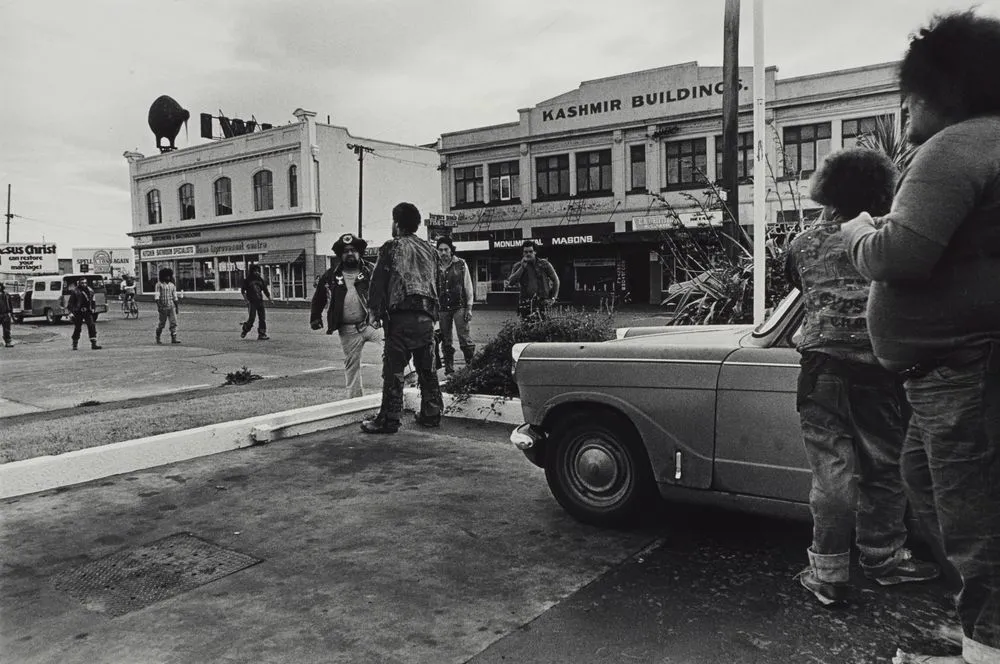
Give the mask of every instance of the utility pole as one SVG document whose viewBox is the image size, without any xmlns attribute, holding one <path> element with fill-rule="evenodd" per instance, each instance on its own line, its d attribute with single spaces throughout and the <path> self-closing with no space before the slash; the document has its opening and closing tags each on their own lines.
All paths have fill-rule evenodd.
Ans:
<svg viewBox="0 0 1000 664">
<path fill-rule="evenodd" d="M 357 144 L 347 144 L 348 148 L 353 150 L 358 156 L 359 168 L 358 210 L 358 237 L 362 237 L 363 213 L 363 159 L 365 153 L 373 153 L 375 149 Z"/>
<path fill-rule="evenodd" d="M 11 185 L 8 183 L 7 202 L 6 223 L 6 242 L 9 243 L 10 241 L 10 226 L 12 215 L 10 210 L 11 206 Z"/>
<path fill-rule="evenodd" d="M 740 90 L 738 52 L 739 42 L 740 0 L 726 0 L 724 18 L 723 93 L 722 190 L 726 193 L 723 226 L 725 234 L 731 237 L 733 242 L 742 244 L 739 215 L 738 169 L 738 137 L 739 133 L 738 116 L 739 94 Z M 739 255 L 738 246 L 733 243 L 726 247 L 728 254 L 733 261 Z"/>
</svg>

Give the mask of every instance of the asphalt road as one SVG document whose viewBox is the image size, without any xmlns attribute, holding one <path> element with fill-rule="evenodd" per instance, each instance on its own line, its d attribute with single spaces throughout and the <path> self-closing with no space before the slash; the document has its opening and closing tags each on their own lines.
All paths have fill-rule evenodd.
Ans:
<svg viewBox="0 0 1000 664">
<path fill-rule="evenodd" d="M 0 647 L 4 661 L 26 664 L 223 663 L 477 664 L 498 663 L 868 664 L 887 661 L 899 643 L 910 647 L 932 641 L 935 625 L 947 618 L 947 592 L 941 583 L 880 590 L 855 576 L 856 605 L 840 612 L 821 609 L 793 578 L 805 562 L 809 525 L 675 506 L 653 515 L 645 527 L 623 533 L 577 524 L 561 510 L 546 490 L 543 475 L 508 444 L 504 426 L 449 420 L 438 430 L 414 428 L 410 419 L 394 437 L 361 436 L 353 426 L 1 502 Z M 150 550 L 177 536 L 212 546 L 210 551 Z M 233 557 L 248 557 L 242 569 L 229 569 Z"/>
<path fill-rule="evenodd" d="M 307 309 L 268 309 L 268 341 L 257 341 L 255 331 L 242 340 L 238 334 L 246 313 L 243 308 L 182 304 L 179 319 L 179 345 L 156 345 L 153 338 L 157 319 L 153 305 L 140 302 L 140 319 L 123 320 L 116 310 L 117 302 L 112 302 L 108 314 L 102 314 L 97 325 L 101 351 L 91 351 L 85 339 L 77 352 L 70 351 L 72 325 L 64 321 L 52 326 L 38 318 L 13 327 L 14 349 L 0 348 L 0 360 L 3 364 L 3 379 L 0 385 L 0 417 L 72 407 L 88 400 L 107 402 L 184 390 L 213 388 L 225 383 L 226 374 L 245 367 L 265 377 L 305 376 L 319 372 L 333 372 L 329 380 L 343 387 L 343 356 L 338 337 L 309 329 Z M 475 312 L 470 331 L 476 343 L 485 343 L 514 312 L 482 309 Z M 378 389 L 381 384 L 381 348 L 367 343 L 363 354 L 362 376 L 365 386 Z M 620 314 L 616 319 L 618 326 L 662 324 L 665 319 L 650 312 Z"/>
</svg>

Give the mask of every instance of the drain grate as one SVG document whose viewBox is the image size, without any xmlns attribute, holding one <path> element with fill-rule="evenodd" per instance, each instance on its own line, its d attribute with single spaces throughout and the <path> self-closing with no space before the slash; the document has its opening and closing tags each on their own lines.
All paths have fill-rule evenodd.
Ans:
<svg viewBox="0 0 1000 664">
<path fill-rule="evenodd" d="M 145 545 L 117 552 L 54 576 L 54 587 L 78 599 L 90 610 L 113 616 L 119 616 L 185 592 L 261 562 L 256 558 L 223 548 L 187 533 L 178 533 Z"/>
</svg>

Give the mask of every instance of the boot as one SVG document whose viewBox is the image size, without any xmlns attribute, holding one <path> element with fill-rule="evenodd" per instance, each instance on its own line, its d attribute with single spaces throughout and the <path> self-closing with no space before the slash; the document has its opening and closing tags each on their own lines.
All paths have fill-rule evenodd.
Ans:
<svg viewBox="0 0 1000 664">
<path fill-rule="evenodd" d="M 476 347 L 474 344 L 469 346 L 462 346 L 461 349 L 465 359 L 466 366 L 471 365 L 475 354 Z"/>
<path fill-rule="evenodd" d="M 171 335 L 171 343 L 174 344 L 178 344 L 182 343 L 179 340 L 176 335 Z"/>
<path fill-rule="evenodd" d="M 453 347 L 442 347 L 442 354 L 443 358 L 445 375 L 452 375 L 454 372 L 454 359 L 455 351 Z"/>
<path fill-rule="evenodd" d="M 72 339 L 72 350 L 78 350 L 78 340 L 74 339 L 73 341 Z"/>
<path fill-rule="evenodd" d="M 98 345 L 96 338 L 90 340 L 92 350 L 98 350 L 102 349 L 102 346 Z"/>
<path fill-rule="evenodd" d="M 157 329 L 155 340 L 156 344 L 162 344 L 161 337 L 161 331 Z"/>
</svg>

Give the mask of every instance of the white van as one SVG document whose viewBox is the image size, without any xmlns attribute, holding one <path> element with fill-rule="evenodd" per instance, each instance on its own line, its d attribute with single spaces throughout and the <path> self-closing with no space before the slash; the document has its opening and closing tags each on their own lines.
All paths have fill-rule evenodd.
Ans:
<svg viewBox="0 0 1000 664">
<path fill-rule="evenodd" d="M 79 279 L 86 278 L 89 286 L 93 289 L 95 305 L 94 318 L 96 322 L 100 314 L 107 311 L 106 292 L 103 275 L 91 273 L 71 273 L 71 274 L 37 275 L 30 277 L 26 280 L 21 309 L 14 312 L 13 317 L 19 324 L 24 318 L 34 316 L 44 316 L 47 322 L 51 324 L 59 321 L 70 313 L 67 308 L 69 296 Z"/>
</svg>

